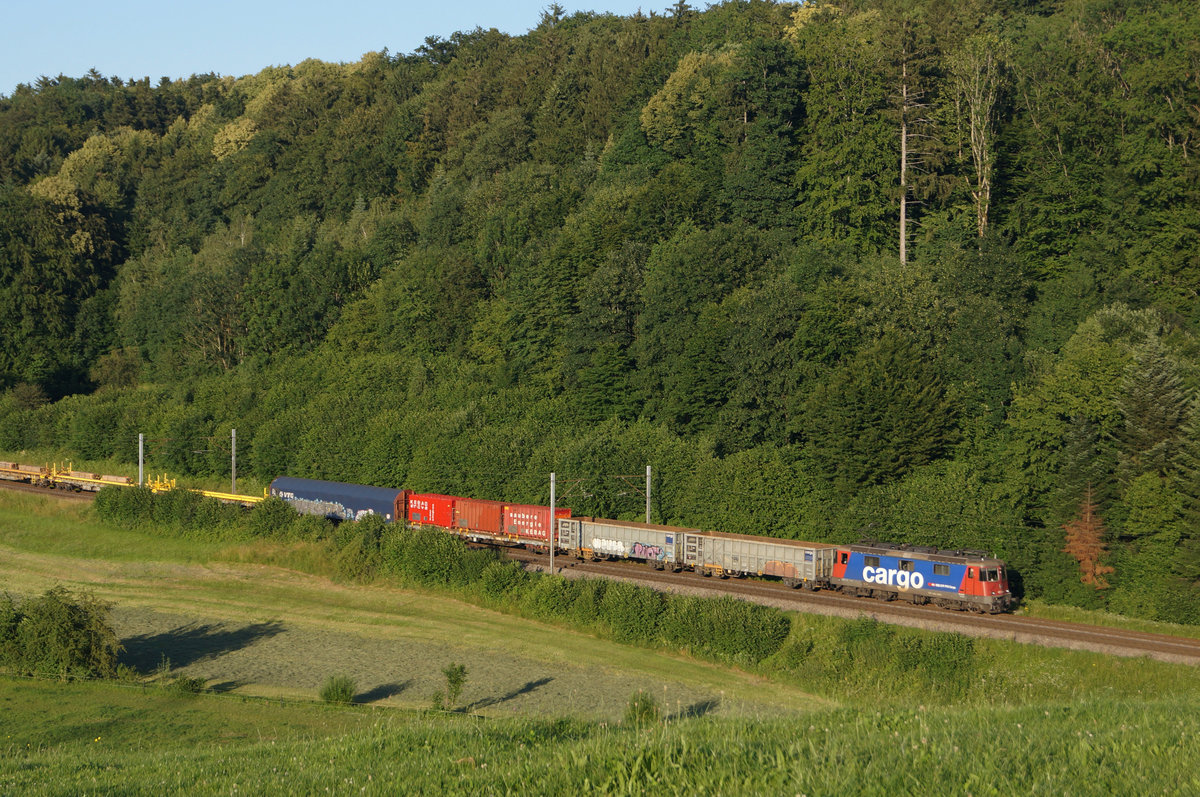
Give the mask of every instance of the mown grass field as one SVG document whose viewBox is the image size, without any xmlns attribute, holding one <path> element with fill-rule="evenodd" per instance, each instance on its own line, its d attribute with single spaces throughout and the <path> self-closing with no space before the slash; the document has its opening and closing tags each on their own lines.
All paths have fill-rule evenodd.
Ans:
<svg viewBox="0 0 1200 797">
<path fill-rule="evenodd" d="M 56 584 L 86 589 L 115 604 L 114 621 L 124 639 L 126 661 L 148 673 L 167 656 L 176 671 L 204 679 L 216 693 L 188 697 L 154 685 L 45 682 L 0 678 L 0 794 L 309 792 L 628 793 L 824 794 L 1200 793 L 1200 673 L 1194 667 L 976 640 L 968 683 L 948 684 L 874 665 L 874 652 L 886 653 L 887 634 L 830 617 L 799 617 L 786 647 L 754 673 L 700 661 L 678 652 L 627 646 L 465 603 L 451 595 L 344 583 L 246 560 L 288 558 L 275 551 L 171 539 L 112 528 L 93 519 L 89 508 L 34 496 L 0 493 L 0 589 L 30 595 Z M 464 663 L 470 674 L 456 713 L 430 712 L 430 695 L 443 685 L 440 669 L 451 662 Z M 359 705 L 337 709 L 315 702 L 324 679 L 345 673 L 357 680 Z M 639 689 L 656 697 L 663 719 L 634 728 L 621 721 L 625 706 Z M 854 661 L 836 660 L 827 639 L 859 634 Z"/>
</svg>

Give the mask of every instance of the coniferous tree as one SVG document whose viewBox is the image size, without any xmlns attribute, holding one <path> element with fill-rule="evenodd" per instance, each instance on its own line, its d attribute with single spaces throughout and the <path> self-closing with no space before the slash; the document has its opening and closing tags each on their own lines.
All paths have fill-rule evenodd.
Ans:
<svg viewBox="0 0 1200 797">
<path fill-rule="evenodd" d="M 1134 359 L 1127 370 L 1115 402 L 1122 418 L 1121 426 L 1113 434 L 1119 448 L 1118 476 L 1124 484 L 1145 472 L 1163 476 L 1172 470 L 1184 447 L 1184 430 L 1192 405 L 1192 400 L 1182 381 L 1177 365 L 1156 338 L 1134 350 Z"/>
<path fill-rule="evenodd" d="M 1105 532 L 1104 523 L 1097 511 L 1091 484 L 1085 490 L 1083 501 L 1080 503 L 1077 518 L 1062 526 L 1066 531 L 1066 546 L 1063 550 L 1078 561 L 1081 574 L 1080 579 L 1082 583 L 1092 585 L 1098 590 L 1109 587 L 1104 575 L 1112 573 L 1114 569 L 1100 563 L 1106 553 L 1103 539 Z"/>
<path fill-rule="evenodd" d="M 1099 509 L 1105 507 L 1112 498 L 1111 482 L 1113 473 L 1115 455 L 1111 441 L 1105 437 L 1096 423 L 1083 415 L 1074 415 L 1069 421 L 1063 437 L 1063 447 L 1060 454 L 1057 476 L 1058 488 L 1050 497 L 1050 510 L 1059 518 L 1071 516 L 1077 511 L 1079 496 L 1088 494 Z"/>
<path fill-rule="evenodd" d="M 1182 536 L 1172 564 L 1175 573 L 1186 582 L 1200 589 L 1200 403 L 1193 402 L 1190 409 L 1188 421 L 1182 429 L 1180 452 L 1168 477 L 1170 483 L 1182 499 Z"/>
</svg>

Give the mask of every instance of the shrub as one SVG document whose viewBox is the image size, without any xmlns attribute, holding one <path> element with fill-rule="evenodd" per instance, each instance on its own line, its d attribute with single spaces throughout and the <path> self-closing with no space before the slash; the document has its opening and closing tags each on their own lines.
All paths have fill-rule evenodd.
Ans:
<svg viewBox="0 0 1200 797">
<path fill-rule="evenodd" d="M 723 597 L 705 602 L 705 615 L 711 618 L 712 630 L 704 647 L 715 654 L 732 660 L 742 659 L 755 664 L 776 652 L 783 644 L 790 633 L 791 621 L 785 613 L 773 607 L 768 607 L 729 597 Z"/>
<path fill-rule="evenodd" d="M 561 617 L 567 613 L 567 609 L 573 602 L 578 588 L 576 583 L 558 575 L 543 575 L 533 581 L 529 588 L 524 591 L 521 600 L 522 609 L 536 618 L 548 619 Z"/>
<path fill-rule="evenodd" d="M 332 537 L 333 533 L 333 523 L 327 518 L 315 515 L 300 515 L 292 525 L 292 533 L 299 540 L 315 542 Z"/>
<path fill-rule="evenodd" d="M 206 685 L 206 679 L 199 677 L 191 677 L 184 675 L 179 675 L 172 680 L 169 687 L 171 691 L 185 695 L 195 695 L 205 690 Z"/>
<path fill-rule="evenodd" d="M 342 578 L 366 581 L 374 577 L 379 562 L 378 549 L 364 534 L 354 534 L 346 539 L 335 551 L 333 559 L 336 573 Z M 344 522 L 343 526 L 354 526 Z"/>
<path fill-rule="evenodd" d="M 622 582 L 613 582 L 607 587 L 600 604 L 600 619 L 610 630 L 616 640 L 624 642 L 637 641 L 644 642 L 656 639 L 660 618 L 664 611 L 665 597 L 654 590 Z"/>
<path fill-rule="evenodd" d="M 835 649 L 836 658 L 849 663 L 877 667 L 891 663 L 893 656 L 893 638 L 896 632 L 893 627 L 868 617 L 859 617 L 839 629 Z"/>
<path fill-rule="evenodd" d="M 935 686 L 944 693 L 950 695 L 960 694 L 968 687 L 975 660 L 974 640 L 961 634 L 953 633 L 930 633 L 921 635 L 903 636 L 898 639 L 894 658 L 897 672 L 914 674 L 927 685 Z"/>
<path fill-rule="evenodd" d="M 18 607 L 7 595 L 0 606 L 0 661 L 20 673 L 61 677 L 115 677 L 121 644 L 106 618 L 110 606 L 88 594 L 74 595 L 64 588 L 56 587 Z"/>
<path fill-rule="evenodd" d="M 366 514 L 353 524 L 359 536 L 370 546 L 377 549 L 379 548 L 385 535 L 390 530 L 391 526 L 382 516 L 375 514 Z"/>
<path fill-rule="evenodd" d="M 98 491 L 94 504 L 97 513 L 103 520 L 127 527 L 137 525 L 151 518 L 154 495 L 148 487 L 125 487 L 105 486 Z"/>
<path fill-rule="evenodd" d="M 453 663 L 444 668 L 442 672 L 446 679 L 446 694 L 449 708 L 453 708 L 457 703 L 465 684 L 468 672 L 466 666 L 460 663 Z"/>
<path fill-rule="evenodd" d="M 624 724 L 639 727 L 657 722 L 660 717 L 660 711 L 656 701 L 651 695 L 640 690 L 629 699 L 624 715 Z"/>
<path fill-rule="evenodd" d="M 577 591 L 573 601 L 568 610 L 568 616 L 573 622 L 587 626 L 594 626 L 597 622 L 608 581 L 601 579 L 586 578 L 577 581 Z"/>
<path fill-rule="evenodd" d="M 227 504 L 210 497 L 203 497 L 196 505 L 191 524 L 191 528 L 215 531 L 237 523 L 241 519 L 243 512 L 242 508 L 236 505 Z"/>
<path fill-rule="evenodd" d="M 151 507 L 151 517 L 154 522 L 161 525 L 173 526 L 186 530 L 197 528 L 197 521 L 198 509 L 204 497 L 198 493 L 185 489 L 173 489 L 154 495 Z"/>
<path fill-rule="evenodd" d="M 411 531 L 402 560 L 403 575 L 416 583 L 426 585 L 447 585 L 456 581 L 455 577 L 465 546 L 458 540 L 442 532 L 425 529 Z"/>
<path fill-rule="evenodd" d="M 324 702 L 332 704 L 352 704 L 357 690 L 356 682 L 350 677 L 342 675 L 328 677 L 320 692 L 320 697 Z"/>
<path fill-rule="evenodd" d="M 497 560 L 497 554 L 489 550 L 470 551 L 462 540 L 441 531 L 426 529 L 417 529 L 400 534 L 396 552 L 388 556 L 404 579 L 417 584 L 462 587 L 480 577 L 490 564 Z"/>
<path fill-rule="evenodd" d="M 524 589 L 531 577 L 518 563 L 509 561 L 492 561 L 481 571 L 478 581 L 480 591 L 484 596 L 497 600 L 516 595 L 523 594 Z"/>
<path fill-rule="evenodd" d="M 4 651 L 15 636 L 17 626 L 21 616 L 11 596 L 6 593 L 0 596 L 0 654 Z"/>
<path fill-rule="evenodd" d="M 254 536 L 270 538 L 284 537 L 297 520 L 298 514 L 292 506 L 285 501 L 275 496 L 270 496 L 254 506 L 249 514 L 247 522 L 249 530 Z"/>
<path fill-rule="evenodd" d="M 98 515 L 105 520 L 112 521 L 116 520 L 120 502 L 119 494 L 122 488 L 108 487 L 103 487 L 97 492 L 93 505 Z"/>
<path fill-rule="evenodd" d="M 466 549 L 462 560 L 460 572 L 458 576 L 459 584 L 463 586 L 478 582 L 483 572 L 500 558 L 498 553 L 492 549 L 483 548 L 479 549 Z"/>
<path fill-rule="evenodd" d="M 204 536 L 221 535 L 238 528 L 243 516 L 242 507 L 226 504 L 188 489 L 178 489 L 156 494 L 148 488 L 128 487 L 104 487 L 98 492 L 94 506 L 99 516 L 104 520 L 126 527 L 135 527 L 151 524 L 158 529 L 180 530 L 194 537 L 198 533 Z"/>
</svg>

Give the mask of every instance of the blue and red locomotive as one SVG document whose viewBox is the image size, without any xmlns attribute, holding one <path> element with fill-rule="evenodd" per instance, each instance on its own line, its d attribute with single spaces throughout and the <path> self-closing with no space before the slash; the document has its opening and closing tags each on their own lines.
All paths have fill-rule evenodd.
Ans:
<svg viewBox="0 0 1200 797">
<path fill-rule="evenodd" d="M 1013 603 L 1004 562 L 979 551 L 961 550 L 942 550 L 927 547 L 871 542 L 838 548 L 829 583 L 845 593 L 891 600 L 902 599 L 917 604 L 932 604 L 944 608 L 995 613 L 1007 610 Z"/>
</svg>

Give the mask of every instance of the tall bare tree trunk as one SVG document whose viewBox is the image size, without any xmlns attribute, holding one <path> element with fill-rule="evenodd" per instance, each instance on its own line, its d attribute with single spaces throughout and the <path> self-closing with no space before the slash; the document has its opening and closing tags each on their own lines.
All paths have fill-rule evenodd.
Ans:
<svg viewBox="0 0 1200 797">
<path fill-rule="evenodd" d="M 901 69 L 901 92 L 900 137 L 901 152 L 900 165 L 900 185 L 901 189 L 899 223 L 899 258 L 902 265 L 907 263 L 907 235 L 906 231 L 907 213 L 907 189 L 908 132 L 907 115 L 909 96 L 907 74 L 907 61 L 903 61 Z"/>
</svg>

